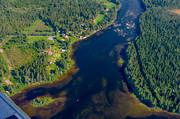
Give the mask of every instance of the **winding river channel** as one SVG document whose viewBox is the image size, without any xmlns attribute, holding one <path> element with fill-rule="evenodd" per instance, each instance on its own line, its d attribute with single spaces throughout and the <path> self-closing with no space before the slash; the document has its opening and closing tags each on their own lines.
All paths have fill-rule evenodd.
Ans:
<svg viewBox="0 0 180 119">
<path fill-rule="evenodd" d="M 60 80 L 50 84 L 45 84 L 34 87 L 31 87 L 26 89 L 20 93 L 12 97 L 12 98 L 16 103 L 19 106 L 34 119 L 83 119 L 127 119 L 165 119 L 169 118 L 178 119 L 177 115 L 163 111 L 152 109 L 144 105 L 135 97 L 126 83 L 126 80 L 124 74 L 124 66 L 118 65 L 118 61 L 121 56 L 126 62 L 126 53 L 125 51 L 128 45 L 128 43 L 135 39 L 138 34 L 138 20 L 140 16 L 144 11 L 141 4 L 140 0 L 120 0 L 122 4 L 121 8 L 117 15 L 117 19 L 114 24 L 109 27 L 105 30 L 99 32 L 90 37 L 85 40 L 75 43 L 73 46 L 75 50 L 72 56 L 76 63 L 73 69 L 64 76 Z M 54 97 L 55 101 L 47 106 L 41 107 L 32 107 L 31 103 L 33 99 L 40 96 L 49 96 Z"/>
</svg>

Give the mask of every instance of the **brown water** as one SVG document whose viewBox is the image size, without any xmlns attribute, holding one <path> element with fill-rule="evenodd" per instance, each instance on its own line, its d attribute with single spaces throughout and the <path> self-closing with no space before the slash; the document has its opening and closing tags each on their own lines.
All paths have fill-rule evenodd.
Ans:
<svg viewBox="0 0 180 119">
<path fill-rule="evenodd" d="M 65 76 L 61 77 L 62 81 L 57 81 L 51 84 L 44 84 L 39 86 L 28 88 L 11 98 L 16 102 L 17 106 L 18 105 L 34 119 L 38 118 L 47 119 L 51 118 L 54 119 L 119 119 L 123 118 L 130 119 L 140 119 L 138 118 L 147 119 L 165 119 L 167 118 L 178 119 L 178 115 L 157 110 L 149 108 L 144 105 L 135 97 L 126 83 L 126 80 L 124 74 L 124 66 L 120 67 L 118 64 L 118 60 L 121 56 L 126 61 L 126 55 L 125 51 L 128 45 L 128 42 L 134 39 L 138 34 L 138 20 L 143 11 L 140 0 L 120 0 L 122 4 L 122 8 L 118 13 L 116 22 L 106 30 L 99 32 L 87 39 L 74 44 L 75 52 L 74 50 L 73 57 L 76 63 L 76 64 L 72 70 L 68 72 Z M 43 107 L 36 108 L 31 106 L 31 101 L 35 98 L 40 96 L 49 96 L 54 97 L 55 101 L 47 106 Z"/>
</svg>

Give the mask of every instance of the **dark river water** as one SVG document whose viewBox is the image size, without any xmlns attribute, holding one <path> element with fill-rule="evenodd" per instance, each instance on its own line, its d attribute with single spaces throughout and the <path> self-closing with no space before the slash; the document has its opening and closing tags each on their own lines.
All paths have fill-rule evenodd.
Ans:
<svg viewBox="0 0 180 119">
<path fill-rule="evenodd" d="M 132 93 L 126 82 L 124 75 L 124 66 L 118 65 L 118 61 L 121 56 L 126 62 L 126 55 L 125 51 L 127 47 L 129 42 L 135 39 L 138 34 L 138 20 L 140 16 L 144 11 L 141 4 L 140 0 L 120 0 L 122 4 L 122 8 L 120 10 L 117 15 L 117 19 L 114 24 L 103 31 L 99 32 L 85 40 L 79 42 L 74 44 L 73 46 L 75 50 L 73 54 L 73 57 L 76 63 L 74 70 L 63 77 L 63 81 L 58 81 L 54 83 L 50 84 L 46 84 L 26 89 L 12 98 L 20 107 L 34 119 L 47 119 L 49 118 L 56 119 L 119 119 L 123 118 L 130 119 L 139 119 L 140 117 L 143 119 L 147 118 L 151 119 L 160 118 L 164 119 L 169 118 L 177 118 L 166 112 L 157 112 L 152 109 L 152 110 L 147 107 L 139 102 Z M 31 106 L 31 100 L 39 96 L 50 96 L 57 100 L 48 106 L 36 108 Z"/>
</svg>

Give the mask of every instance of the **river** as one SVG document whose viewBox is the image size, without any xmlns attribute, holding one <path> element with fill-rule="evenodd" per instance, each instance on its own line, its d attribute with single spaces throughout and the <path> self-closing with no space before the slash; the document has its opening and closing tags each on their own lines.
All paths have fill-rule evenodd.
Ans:
<svg viewBox="0 0 180 119">
<path fill-rule="evenodd" d="M 27 113 L 34 119 L 47 119 L 49 118 L 56 119 L 119 119 L 123 118 L 130 119 L 138 119 L 140 118 L 145 119 L 160 118 L 164 119 L 171 118 L 177 118 L 176 115 L 163 111 L 159 111 L 150 108 L 144 105 L 135 97 L 131 91 L 130 87 L 126 84 L 126 80 L 124 74 L 124 66 L 118 65 L 118 61 L 120 57 L 127 61 L 126 56 L 126 50 L 128 43 L 135 39 L 139 32 L 138 27 L 138 20 L 140 16 L 144 11 L 141 4 L 140 0 L 120 0 L 122 4 L 122 7 L 118 13 L 115 23 L 106 29 L 97 33 L 90 37 L 85 40 L 78 42 L 73 45 L 74 49 L 73 57 L 76 63 L 73 69 L 66 74 L 61 81 L 57 81 L 51 84 L 44 84 L 39 86 L 28 88 L 16 95 L 11 98 Z M 56 101 L 49 105 L 44 107 L 40 107 L 36 108 L 31 106 L 31 100 L 39 96 L 49 96 L 53 97 Z"/>
</svg>

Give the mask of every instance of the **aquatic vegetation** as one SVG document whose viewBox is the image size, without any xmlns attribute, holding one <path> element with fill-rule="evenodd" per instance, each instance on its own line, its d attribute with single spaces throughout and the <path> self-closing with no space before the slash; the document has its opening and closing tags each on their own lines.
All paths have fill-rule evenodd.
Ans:
<svg viewBox="0 0 180 119">
<path fill-rule="evenodd" d="M 45 106 L 53 102 L 55 100 L 50 97 L 37 97 L 39 98 L 35 98 L 32 102 L 32 106 L 37 107 Z"/>
</svg>

